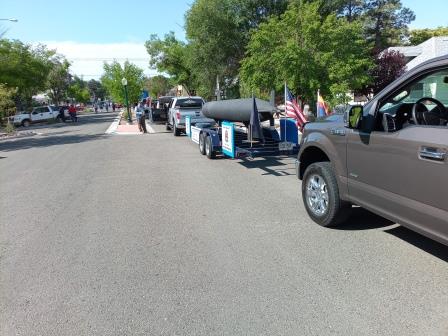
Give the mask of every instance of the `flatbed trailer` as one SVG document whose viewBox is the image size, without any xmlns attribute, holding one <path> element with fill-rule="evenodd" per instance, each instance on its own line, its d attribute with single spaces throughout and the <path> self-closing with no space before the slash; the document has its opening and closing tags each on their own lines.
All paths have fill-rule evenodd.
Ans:
<svg viewBox="0 0 448 336">
<path fill-rule="evenodd" d="M 282 141 L 277 130 L 273 127 L 262 127 L 264 141 L 250 141 L 247 128 L 237 125 L 237 123 L 221 122 L 213 126 L 197 124 L 191 127 L 191 137 L 194 142 L 198 143 L 200 153 L 207 156 L 210 159 L 214 159 L 217 155 L 222 154 L 232 158 L 248 158 L 263 157 L 298 154 L 299 146 L 297 143 Z"/>
</svg>

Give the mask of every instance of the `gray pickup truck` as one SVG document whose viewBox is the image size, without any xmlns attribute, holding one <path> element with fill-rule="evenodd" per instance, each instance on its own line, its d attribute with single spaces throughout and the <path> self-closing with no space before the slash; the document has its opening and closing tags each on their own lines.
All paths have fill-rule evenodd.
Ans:
<svg viewBox="0 0 448 336">
<path fill-rule="evenodd" d="M 179 136 L 181 132 L 185 132 L 185 117 L 190 115 L 191 119 L 191 124 L 193 125 L 197 123 L 210 123 L 210 119 L 204 117 L 202 113 L 202 108 L 204 101 L 202 97 L 194 96 L 196 97 L 174 97 L 169 106 L 168 118 L 166 126 L 167 130 L 172 130 L 174 135 L 175 136 Z"/>
<path fill-rule="evenodd" d="M 320 225 L 329 227 L 342 223 L 348 217 L 352 203 L 358 205 L 440 242 L 448 245 L 448 92 L 448 55 L 430 60 L 407 72 L 387 87 L 365 106 L 352 106 L 342 115 L 334 115 L 320 122 L 306 124 L 302 138 L 296 168 L 298 178 L 302 180 L 302 195 L 304 205 L 310 217 Z"/>
</svg>

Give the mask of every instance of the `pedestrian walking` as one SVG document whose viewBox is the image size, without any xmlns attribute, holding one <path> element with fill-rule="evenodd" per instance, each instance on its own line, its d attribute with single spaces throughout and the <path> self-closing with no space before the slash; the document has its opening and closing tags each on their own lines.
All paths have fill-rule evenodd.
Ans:
<svg viewBox="0 0 448 336">
<path fill-rule="evenodd" d="M 135 112 L 138 123 L 138 125 L 140 132 L 147 133 L 145 115 L 144 106 L 142 102 L 135 104 L 134 112 Z"/>
<path fill-rule="evenodd" d="M 94 110 L 97 115 L 98 112 L 98 105 L 96 102 L 94 105 Z"/>
<path fill-rule="evenodd" d="M 65 112 L 66 106 L 61 106 L 59 110 L 59 117 L 61 120 L 61 121 L 65 123 L 66 121 L 65 116 Z"/>
<path fill-rule="evenodd" d="M 116 104 L 114 103 L 112 103 L 112 109 L 114 113 L 116 109 Z"/>
<path fill-rule="evenodd" d="M 75 108 L 73 104 L 71 104 L 68 110 L 69 113 L 71 118 L 72 122 L 77 122 L 76 108 Z"/>
</svg>

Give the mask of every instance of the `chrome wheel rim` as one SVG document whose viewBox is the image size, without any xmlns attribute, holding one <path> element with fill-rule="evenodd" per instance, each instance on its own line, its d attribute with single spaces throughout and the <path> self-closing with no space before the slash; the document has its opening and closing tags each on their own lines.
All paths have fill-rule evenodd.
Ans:
<svg viewBox="0 0 448 336">
<path fill-rule="evenodd" d="M 306 199 L 309 209 L 317 216 L 322 216 L 327 212 L 329 200 L 328 191 L 327 185 L 322 177 L 318 175 L 313 175 L 307 180 L 306 191 Z"/>
</svg>

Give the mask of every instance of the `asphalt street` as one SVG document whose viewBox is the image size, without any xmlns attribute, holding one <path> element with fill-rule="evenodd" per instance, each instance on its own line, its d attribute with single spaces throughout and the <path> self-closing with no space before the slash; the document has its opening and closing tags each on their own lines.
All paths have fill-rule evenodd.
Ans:
<svg viewBox="0 0 448 336">
<path fill-rule="evenodd" d="M 224 159 L 210 160 L 199 154 L 198 147 L 185 137 L 176 138 L 161 125 L 152 126 L 158 133 L 142 135 L 104 135 L 116 115 L 109 113 L 81 117 L 78 124 L 59 124 L 40 127 L 38 136 L 0 141 L 0 335 L 344 335 L 448 335 L 448 248 L 359 208 L 353 209 L 353 217 L 341 229 L 324 229 L 313 223 L 306 214 L 299 195 L 300 183 L 294 176 L 294 157 L 248 161 Z"/>
</svg>

